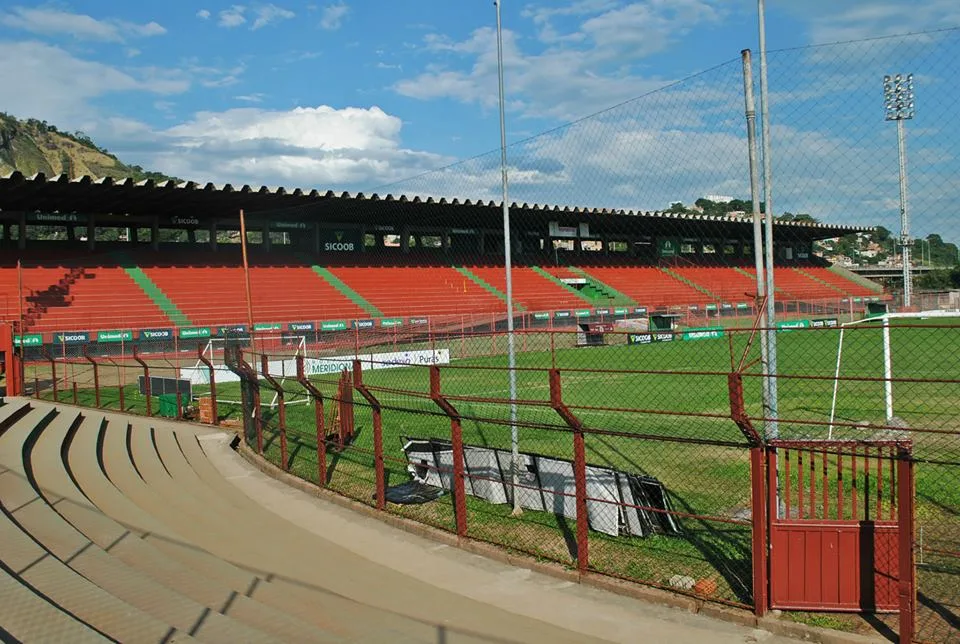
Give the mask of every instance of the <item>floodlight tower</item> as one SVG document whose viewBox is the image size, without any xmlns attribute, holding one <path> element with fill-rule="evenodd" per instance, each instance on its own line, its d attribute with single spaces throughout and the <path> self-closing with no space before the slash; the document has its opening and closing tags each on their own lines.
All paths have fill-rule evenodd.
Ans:
<svg viewBox="0 0 960 644">
<path fill-rule="evenodd" d="M 905 135 L 904 121 L 913 119 L 915 112 L 913 74 L 898 74 L 894 76 L 885 75 L 883 79 L 885 114 L 885 121 L 896 121 L 897 129 L 899 164 L 899 181 L 901 232 L 900 236 L 901 256 L 903 264 L 903 305 L 907 307 L 911 306 L 912 296 L 911 256 L 909 218 L 907 203 L 907 189 Z"/>
</svg>

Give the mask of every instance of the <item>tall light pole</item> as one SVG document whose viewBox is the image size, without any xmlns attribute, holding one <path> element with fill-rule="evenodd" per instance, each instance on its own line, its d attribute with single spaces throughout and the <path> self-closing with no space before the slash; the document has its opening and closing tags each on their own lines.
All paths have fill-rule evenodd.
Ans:
<svg viewBox="0 0 960 644">
<path fill-rule="evenodd" d="M 752 58 L 750 50 L 746 49 L 741 51 L 743 70 L 745 106 L 745 114 L 747 125 L 748 149 L 752 210 L 754 255 L 757 287 L 757 307 L 764 306 L 758 311 L 760 327 L 766 327 L 766 309 L 763 300 L 766 293 L 766 282 L 764 266 L 763 224 L 760 206 L 760 175 L 757 160 L 756 127 L 756 117 L 753 87 Z M 763 331 L 760 335 L 761 363 L 763 373 L 762 386 L 762 404 L 765 417 L 769 409 L 769 388 L 768 335 Z"/>
<path fill-rule="evenodd" d="M 766 327 L 768 368 L 766 380 L 767 395 L 765 415 L 768 420 L 765 433 L 768 439 L 779 438 L 778 414 L 777 349 L 775 297 L 773 226 L 773 183 L 770 138 L 769 99 L 767 76 L 765 17 L 765 0 L 758 0 L 758 7 L 760 70 L 760 96 L 763 179 L 765 209 L 764 226 L 765 233 L 766 287 L 765 293 L 767 298 L 765 323 Z"/>
<path fill-rule="evenodd" d="M 518 516 L 522 511 L 519 500 L 519 473 L 520 469 L 518 429 L 517 424 L 516 383 L 516 365 L 514 335 L 511 241 L 506 146 L 504 83 L 502 36 L 501 17 L 501 0 L 495 0 L 497 33 L 499 104 L 500 135 L 501 143 L 501 173 L 503 222 L 507 311 L 508 371 L 510 404 L 512 463 L 513 514 Z"/>
<path fill-rule="evenodd" d="M 903 279 L 903 305 L 907 307 L 911 306 L 913 289 L 911 271 L 910 224 L 907 203 L 907 188 L 905 134 L 904 121 L 914 118 L 915 110 L 912 74 L 884 75 L 883 80 L 885 115 L 885 121 L 896 121 L 897 129 L 899 168 L 900 215 L 901 230 L 900 239 Z"/>
</svg>

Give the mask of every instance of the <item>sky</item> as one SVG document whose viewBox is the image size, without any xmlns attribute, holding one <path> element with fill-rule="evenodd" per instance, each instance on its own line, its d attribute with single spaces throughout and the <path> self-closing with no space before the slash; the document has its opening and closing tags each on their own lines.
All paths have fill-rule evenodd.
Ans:
<svg viewBox="0 0 960 644">
<path fill-rule="evenodd" d="M 500 198 L 495 6 L 488 0 L 352 0 L 231 4 L 218 2 L 115 3 L 87 0 L 34 3 L 0 2 L 0 39 L 5 63 L 0 69 L 0 110 L 85 133 L 125 161 L 192 181 L 491 199 Z M 707 195 L 750 196 L 740 50 L 757 48 L 757 6 L 754 0 L 572 0 L 567 2 L 504 0 L 502 8 L 507 130 L 511 201 L 653 210 Z M 883 121 L 881 75 L 902 70 L 917 74 L 918 117 L 908 124 L 914 209 L 929 212 L 924 227 L 949 225 L 942 209 L 960 196 L 955 161 L 957 100 L 947 79 L 960 73 L 959 32 L 941 31 L 903 38 L 886 36 L 960 27 L 960 4 L 953 0 L 805 0 L 767 0 L 774 211 L 807 212 L 844 223 L 895 222 L 898 215 L 895 126 Z"/>
</svg>

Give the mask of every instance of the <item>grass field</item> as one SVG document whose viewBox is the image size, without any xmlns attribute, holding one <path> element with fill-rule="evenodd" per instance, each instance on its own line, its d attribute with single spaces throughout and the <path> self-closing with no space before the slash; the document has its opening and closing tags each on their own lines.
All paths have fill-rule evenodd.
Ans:
<svg viewBox="0 0 960 644">
<path fill-rule="evenodd" d="M 517 359 L 518 419 L 521 451 L 572 459 L 572 435 L 549 405 L 548 369 L 560 368 L 565 403 L 590 427 L 610 432 L 586 437 L 587 463 L 656 476 L 666 487 L 680 518 L 685 536 L 616 537 L 590 533 L 590 565 L 593 570 L 661 586 L 676 574 L 717 581 L 717 599 L 744 604 L 752 603 L 750 539 L 750 471 L 745 437 L 731 420 L 727 374 L 745 356 L 745 402 L 751 417 L 762 419 L 759 372 L 757 343 L 748 347 L 749 333 L 736 333 L 729 339 L 570 349 L 568 337 L 553 350 L 545 335 L 525 339 Z M 917 520 L 928 552 L 920 569 L 920 592 L 937 605 L 957 605 L 960 570 L 955 560 L 936 553 L 960 551 L 960 387 L 960 336 L 956 328 L 895 328 L 892 332 L 894 413 L 911 428 L 917 465 Z M 803 330 L 778 333 L 779 433 L 783 438 L 823 438 L 827 435 L 839 335 L 837 330 Z M 435 347 L 451 349 L 452 365 L 441 367 L 441 390 L 462 413 L 465 444 L 510 447 L 508 379 L 503 338 L 493 339 L 489 357 L 460 358 L 465 347 L 455 341 Z M 429 370 L 420 366 L 366 371 L 363 379 L 382 403 L 388 486 L 407 478 L 400 437 L 449 437 L 450 422 L 429 398 Z M 883 345 L 879 328 L 847 330 L 836 411 L 835 437 L 867 439 L 885 436 L 885 430 L 851 424 L 885 424 L 884 383 L 870 379 L 883 376 Z M 574 523 L 549 513 L 526 511 L 521 518 L 510 518 L 510 507 L 493 505 L 471 497 L 468 501 L 468 535 L 571 566 L 574 560 Z M 372 504 L 374 483 L 371 409 L 355 394 L 356 439 L 351 448 L 329 456 L 326 480 L 331 489 Z M 318 481 L 314 411 L 298 383 L 286 381 L 290 470 L 307 480 Z M 422 506 L 390 506 L 392 511 L 451 531 L 455 523 L 449 496 Z M 276 409 L 265 409 L 265 455 L 276 463 L 279 459 Z M 145 401 L 131 384 L 124 389 L 127 410 L 143 413 Z M 217 398 L 239 400 L 238 384 L 220 384 Z M 313 379 L 326 396 L 335 395 L 335 376 Z M 101 406 L 117 408 L 117 386 L 102 392 Z M 221 404 L 221 415 L 237 418 L 239 407 Z M 77 391 L 82 403 L 93 403 L 88 384 Z M 272 398 L 263 382 L 263 401 Z"/>
</svg>

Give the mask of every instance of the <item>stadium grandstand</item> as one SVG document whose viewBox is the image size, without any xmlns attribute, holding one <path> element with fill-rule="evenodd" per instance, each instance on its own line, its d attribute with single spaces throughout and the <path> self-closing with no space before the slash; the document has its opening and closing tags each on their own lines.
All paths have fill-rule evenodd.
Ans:
<svg viewBox="0 0 960 644">
<path fill-rule="evenodd" d="M 506 309 L 501 207 L 495 202 L 226 186 L 207 184 L 35 176 L 14 173 L 0 179 L 0 220 L 4 253 L 0 268 L 0 319 L 23 321 L 25 343 L 47 345 L 70 334 L 82 341 L 115 336 L 129 340 L 146 337 L 208 337 L 225 328 L 257 327 L 282 331 L 360 328 L 503 319 Z M 751 218 L 512 204 L 514 302 L 518 318 L 533 326 L 561 324 L 579 317 L 624 318 L 662 310 L 702 319 L 751 315 L 755 303 Z M 885 296 L 881 287 L 831 265 L 813 253 L 814 242 L 866 230 L 860 227 L 800 222 L 776 223 L 777 307 L 785 313 L 813 311 L 851 312 Z M 252 315 L 248 311 L 239 230 L 241 209 L 245 211 Z"/>
</svg>

